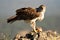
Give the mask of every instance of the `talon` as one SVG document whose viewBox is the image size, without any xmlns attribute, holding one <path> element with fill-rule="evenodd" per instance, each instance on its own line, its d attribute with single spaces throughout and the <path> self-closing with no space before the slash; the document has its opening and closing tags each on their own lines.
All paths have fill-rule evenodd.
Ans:
<svg viewBox="0 0 60 40">
<path fill-rule="evenodd" d="M 33 30 L 36 32 L 37 34 L 37 30 Z"/>
<path fill-rule="evenodd" d="M 42 28 L 41 27 L 37 27 L 36 30 L 33 31 L 37 32 L 35 33 L 42 32 Z"/>
<path fill-rule="evenodd" d="M 36 30 L 38 32 L 42 32 L 42 28 L 41 27 L 37 27 Z"/>
</svg>

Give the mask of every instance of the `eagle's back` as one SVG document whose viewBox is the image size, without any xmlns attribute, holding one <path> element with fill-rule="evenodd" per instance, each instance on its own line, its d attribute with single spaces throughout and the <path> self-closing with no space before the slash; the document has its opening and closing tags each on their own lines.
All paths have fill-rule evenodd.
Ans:
<svg viewBox="0 0 60 40">
<path fill-rule="evenodd" d="M 25 8 L 17 9 L 16 11 L 16 15 L 18 15 L 18 17 L 22 17 L 19 19 L 27 20 L 25 19 L 30 20 L 31 20 L 37 17 L 39 17 L 39 13 L 36 12 L 36 9 L 35 9 L 28 7 L 29 8 Z"/>
</svg>

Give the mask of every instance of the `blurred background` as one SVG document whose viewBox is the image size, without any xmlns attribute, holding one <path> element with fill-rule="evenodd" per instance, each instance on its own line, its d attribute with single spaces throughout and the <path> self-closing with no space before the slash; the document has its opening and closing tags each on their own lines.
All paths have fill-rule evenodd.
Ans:
<svg viewBox="0 0 60 40">
<path fill-rule="evenodd" d="M 59 34 L 60 32 L 60 7 L 59 3 L 60 5 L 60 0 L 0 0 L 0 39 L 9 40 L 11 40 L 16 34 L 18 32 L 22 30 L 32 30 L 32 28 L 28 25 L 22 21 L 17 21 L 12 24 L 8 24 L 7 22 L 7 18 L 8 18 L 13 15 L 17 13 L 15 12 L 16 10 L 17 9 L 25 7 L 31 7 L 36 8 L 40 6 L 42 4 L 46 5 L 47 8 L 45 13 L 45 17 L 43 21 L 41 22 L 37 21 L 37 26 L 42 27 L 44 31 L 45 30 L 54 30 L 58 32 Z"/>
</svg>

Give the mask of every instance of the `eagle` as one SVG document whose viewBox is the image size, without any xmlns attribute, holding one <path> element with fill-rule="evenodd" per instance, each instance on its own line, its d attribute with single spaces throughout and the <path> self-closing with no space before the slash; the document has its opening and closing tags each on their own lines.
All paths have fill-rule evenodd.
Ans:
<svg viewBox="0 0 60 40">
<path fill-rule="evenodd" d="M 36 29 L 36 21 L 38 20 L 42 21 L 44 19 L 44 15 L 46 10 L 46 6 L 45 5 L 41 5 L 37 8 L 27 7 L 21 8 L 16 10 L 16 14 L 15 15 L 10 17 L 7 19 L 7 23 L 12 23 L 18 20 L 23 20 L 24 22 L 29 23 L 31 27 L 32 27 L 35 32 L 37 32 Z"/>
</svg>

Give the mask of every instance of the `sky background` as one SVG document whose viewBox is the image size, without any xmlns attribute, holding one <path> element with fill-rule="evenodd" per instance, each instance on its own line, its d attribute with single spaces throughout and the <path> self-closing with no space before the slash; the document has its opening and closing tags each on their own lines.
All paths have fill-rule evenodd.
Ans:
<svg viewBox="0 0 60 40">
<path fill-rule="evenodd" d="M 46 10 L 45 15 L 45 19 L 41 22 L 39 22 L 38 20 L 37 25 L 41 26 L 46 29 L 53 29 L 60 32 L 59 29 L 60 31 L 60 0 L 0 0 L 0 32 L 2 32 L 6 34 L 11 35 L 13 36 L 10 36 L 10 38 L 14 36 L 13 35 L 14 35 L 19 31 L 24 30 L 22 29 L 26 29 L 30 30 L 28 29 L 32 27 L 27 27 L 30 25 L 28 25 L 22 21 L 18 22 L 20 21 L 16 22 L 12 23 L 14 24 L 7 24 L 7 21 L 6 23 L 8 17 L 9 18 L 11 16 L 16 14 L 16 12 L 15 11 L 20 8 L 27 7 L 31 7 L 36 8 L 40 6 L 42 4 L 46 6 L 47 7 Z M 56 16 L 58 17 L 55 17 Z M 26 27 L 25 28 L 25 26 L 26 26 Z"/>
<path fill-rule="evenodd" d="M 40 6 L 42 4 L 46 5 L 47 9 L 46 10 L 46 15 L 45 13 L 46 16 L 54 14 L 60 14 L 60 0 L 0 0 L 0 18 L 5 18 L 15 14 L 15 10 L 23 7 L 35 7 L 33 8 Z"/>
</svg>

